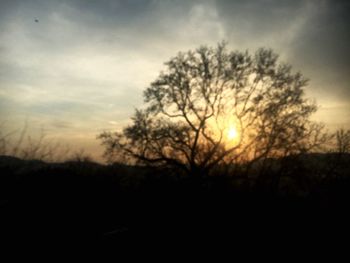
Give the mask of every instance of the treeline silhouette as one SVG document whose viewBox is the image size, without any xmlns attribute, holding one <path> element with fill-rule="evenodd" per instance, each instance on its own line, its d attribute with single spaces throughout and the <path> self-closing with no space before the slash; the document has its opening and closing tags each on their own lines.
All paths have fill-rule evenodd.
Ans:
<svg viewBox="0 0 350 263">
<path fill-rule="evenodd" d="M 118 239 L 126 237 L 137 237 L 185 235 L 232 234 L 243 237 L 252 234 L 262 233 L 266 235 L 273 229 L 281 228 L 291 234 L 297 229 L 318 232 L 320 224 L 323 230 L 337 228 L 346 224 L 350 184 L 350 154 L 328 153 L 330 154 L 309 154 L 269 160 L 269 165 L 263 170 L 259 168 L 259 164 L 249 169 L 243 164 L 235 168 L 234 175 L 219 169 L 211 176 L 204 178 L 190 177 L 172 168 L 160 167 L 130 166 L 122 164 L 102 165 L 86 160 L 69 161 L 62 163 L 50 163 L 34 160 L 24 160 L 14 157 L 0 156 L 0 207 L 2 216 L 1 235 L 5 240 L 37 237 L 50 238 Z"/>
</svg>

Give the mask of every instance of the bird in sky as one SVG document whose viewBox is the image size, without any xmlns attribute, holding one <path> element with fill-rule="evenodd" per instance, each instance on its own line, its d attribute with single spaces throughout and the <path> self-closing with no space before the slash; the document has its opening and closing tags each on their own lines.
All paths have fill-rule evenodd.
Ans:
<svg viewBox="0 0 350 263">
<path fill-rule="evenodd" d="M 37 23 L 40 21 L 37 19 L 33 20 Z"/>
</svg>

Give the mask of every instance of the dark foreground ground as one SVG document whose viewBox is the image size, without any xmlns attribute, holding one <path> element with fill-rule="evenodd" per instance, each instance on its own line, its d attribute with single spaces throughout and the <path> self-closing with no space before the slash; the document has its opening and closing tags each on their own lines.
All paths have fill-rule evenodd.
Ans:
<svg viewBox="0 0 350 263">
<path fill-rule="evenodd" d="M 237 180 L 230 177 L 217 177 L 199 181 L 178 177 L 172 170 L 156 170 L 118 165 L 106 166 L 85 162 L 73 162 L 61 164 L 48 164 L 38 161 L 25 161 L 10 157 L 0 157 L 0 236 L 3 241 L 58 240 L 136 240 L 154 238 L 161 240 L 174 237 L 187 238 L 225 237 L 232 239 L 249 239 L 258 238 L 262 240 L 272 236 L 276 238 L 292 236 L 298 238 L 332 235 L 348 235 L 349 219 L 350 181 L 348 176 L 337 177 L 315 185 L 309 189 L 301 191 L 297 189 L 292 192 L 272 192 L 249 186 L 248 180 Z"/>
</svg>

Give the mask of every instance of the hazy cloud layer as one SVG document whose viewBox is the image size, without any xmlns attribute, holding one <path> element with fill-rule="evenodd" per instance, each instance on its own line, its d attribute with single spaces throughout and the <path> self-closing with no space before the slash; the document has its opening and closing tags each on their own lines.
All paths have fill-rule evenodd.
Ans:
<svg viewBox="0 0 350 263">
<path fill-rule="evenodd" d="M 307 94 L 317 100 L 322 107 L 315 117 L 334 128 L 350 124 L 350 16 L 350 5 L 348 1 L 232 1 L 228 0 L 206 1 L 176 1 L 164 0 L 134 1 L 91 0 L 69 1 L 9 0 L 0 2 L 0 100 L 1 120 L 7 119 L 12 127 L 20 127 L 26 118 L 38 126 L 44 126 L 57 137 L 63 138 L 85 144 L 92 150 L 97 149 L 96 133 L 104 129 L 114 129 L 126 123 L 134 108 L 142 104 L 142 91 L 158 74 L 163 67 L 163 63 L 178 52 L 194 48 L 202 44 L 214 45 L 221 40 L 227 40 L 232 49 L 254 50 L 259 47 L 270 47 L 280 54 L 281 60 L 288 62 L 311 79 Z"/>
</svg>

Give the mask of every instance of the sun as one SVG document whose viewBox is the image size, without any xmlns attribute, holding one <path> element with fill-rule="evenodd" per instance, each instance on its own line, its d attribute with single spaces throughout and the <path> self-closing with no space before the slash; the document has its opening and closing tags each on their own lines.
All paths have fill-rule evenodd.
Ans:
<svg viewBox="0 0 350 263">
<path fill-rule="evenodd" d="M 236 128 L 232 126 L 230 127 L 229 127 L 227 132 L 227 136 L 229 140 L 235 140 L 238 136 L 238 132 Z"/>
</svg>

